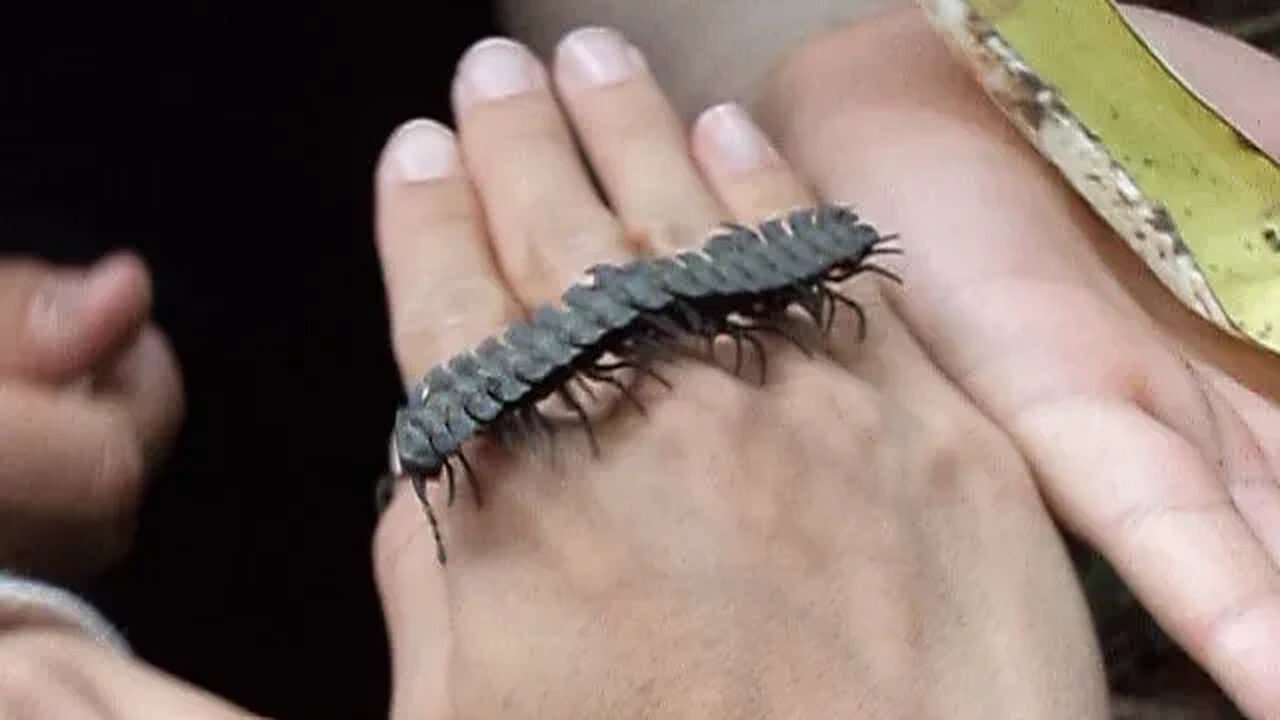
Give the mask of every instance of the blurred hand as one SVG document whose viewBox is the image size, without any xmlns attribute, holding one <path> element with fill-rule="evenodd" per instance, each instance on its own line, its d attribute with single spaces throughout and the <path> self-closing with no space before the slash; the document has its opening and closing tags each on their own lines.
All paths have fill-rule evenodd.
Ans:
<svg viewBox="0 0 1280 720">
<path fill-rule="evenodd" d="M 67 579 L 97 572 L 118 558 L 130 543 L 135 508 L 150 466 L 162 457 L 178 428 L 184 409 L 179 371 L 165 337 L 150 321 L 150 280 L 143 264 L 133 256 L 117 253 L 88 268 L 67 268 L 19 258 L 0 259 L 0 566 L 55 579 Z"/>
<path fill-rule="evenodd" d="M 1280 360 L 1230 339 L 1183 309 L 1114 233 L 1101 223 L 1049 165 L 1012 129 L 913 7 L 830 32 L 798 52 L 775 76 L 763 110 L 789 155 L 826 198 L 853 202 L 884 227 L 903 234 L 905 288 L 889 292 L 889 301 L 932 359 L 1012 435 L 1028 457 L 1051 507 L 1065 524 L 1101 551 L 1165 628 L 1199 661 L 1253 718 L 1280 718 Z M 1151 12 L 1134 13 L 1141 25 L 1191 83 L 1275 153 L 1280 153 L 1280 94 L 1280 63 L 1219 34 Z"/>
<path fill-rule="evenodd" d="M 27 720 L 201 720 L 247 720 L 256 717 L 175 678 L 105 648 L 78 634 L 64 631 L 30 628 L 0 634 L 0 717 Z"/>
<path fill-rule="evenodd" d="M 934 366 L 868 273 L 847 283 L 869 315 L 869 340 L 859 345 L 851 312 L 835 324 L 832 357 L 809 359 L 786 345 L 769 342 L 768 381 L 763 388 L 718 368 L 686 362 L 658 367 L 675 389 L 642 380 L 636 391 L 647 412 L 619 402 L 595 427 L 603 453 L 593 459 L 580 431 L 560 430 L 557 455 L 501 452 L 482 442 L 469 452 L 486 496 L 478 510 L 464 491 L 452 508 L 433 490 L 450 562 L 438 567 L 432 537 L 412 492 L 401 486 L 378 531 L 374 556 L 393 646 L 395 718 L 426 718 L 1104 717 L 1102 673 L 1084 604 L 1064 547 L 1014 446 Z M 589 29 L 562 44 L 551 73 L 521 47 L 505 41 L 481 43 L 463 59 L 454 98 L 460 138 L 433 122 L 409 123 L 391 139 L 379 173 L 379 239 L 397 352 L 407 385 L 432 365 L 474 345 L 538 303 L 551 301 L 589 265 L 694 243 L 721 220 L 749 221 L 815 201 L 740 109 L 722 106 L 702 116 L 689 138 L 633 50 L 611 33 Z M 585 149 L 592 174 L 577 156 L 573 134 Z"/>
</svg>

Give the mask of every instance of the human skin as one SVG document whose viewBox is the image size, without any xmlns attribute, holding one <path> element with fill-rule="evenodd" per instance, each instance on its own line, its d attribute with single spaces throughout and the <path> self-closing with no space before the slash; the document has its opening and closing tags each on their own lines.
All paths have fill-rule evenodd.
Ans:
<svg viewBox="0 0 1280 720">
<path fill-rule="evenodd" d="M 653 73 L 680 115 L 689 121 L 708 106 L 727 101 L 749 102 L 755 98 L 765 74 L 815 33 L 843 25 L 892 4 L 896 0 L 801 0 L 797 2 L 745 2 L 741 0 L 648 0 L 642 3 L 624 0 L 499 0 L 496 5 L 504 31 L 525 43 L 537 54 L 549 57 L 559 39 L 569 31 L 586 23 L 620 28 L 636 46 L 644 48 Z"/>
<path fill-rule="evenodd" d="M 131 543 L 135 511 L 150 468 L 164 455 L 178 428 L 183 412 L 183 395 L 177 364 L 163 334 L 150 320 L 150 279 L 146 267 L 133 255 L 114 254 L 87 268 L 56 266 L 29 258 L 0 258 L 0 567 L 62 581 L 81 580 L 103 570 L 120 557 Z"/>
<path fill-rule="evenodd" d="M 659 1 L 644 11 L 613 0 L 547 0 L 502 5 L 507 23 L 539 44 L 551 29 L 572 22 L 607 22 L 662 46 L 658 76 L 683 99 L 704 104 L 719 95 L 750 100 L 820 194 L 843 199 L 894 227 L 933 261 L 908 268 L 911 290 L 896 299 L 940 365 L 1016 436 L 1036 466 L 1054 511 L 1116 566 L 1168 631 L 1240 702 L 1266 713 L 1280 713 L 1280 578 L 1280 500 L 1276 486 L 1280 453 L 1280 378 L 1274 357 L 1227 337 L 1181 307 L 1114 234 L 1104 227 L 991 108 L 977 86 L 927 29 L 911 3 L 792 3 L 763 22 L 678 23 L 687 13 L 680 3 Z M 1280 98 L 1265 90 L 1280 81 L 1276 62 L 1214 31 L 1159 13 L 1126 7 L 1142 32 L 1188 82 L 1275 156 L 1280 154 Z M 737 0 L 711 0 L 698 12 L 718 18 L 769 13 Z M 866 16 L 867 5 L 907 7 L 822 33 L 832 13 Z M 1124 437 L 1123 446 L 1097 442 Z"/>
<path fill-rule="evenodd" d="M 562 436 L 558 467 L 481 446 L 474 458 L 488 493 L 483 510 L 463 501 L 442 513 L 452 561 L 437 566 L 431 536 L 411 493 L 402 488 L 379 528 L 374 558 L 395 654 L 394 717 L 826 717 L 1104 717 L 1105 705 L 1099 662 L 1067 556 L 1015 448 L 936 370 L 882 296 L 872 275 L 847 288 L 869 310 L 869 339 L 859 345 L 849 314 L 837 321 L 829 357 L 810 359 L 771 341 L 768 382 L 762 389 L 711 366 L 684 362 L 662 369 L 677 389 L 640 385 L 645 416 L 616 404 L 597 427 L 605 454 L 594 460 L 571 432 Z M 694 130 L 691 158 L 684 130 L 645 73 L 596 90 L 583 87 L 566 50 L 557 66 L 558 84 L 618 215 L 592 195 L 540 66 L 526 67 L 543 89 L 484 101 L 471 81 L 459 81 L 462 147 L 438 124 L 412 122 L 392 140 L 379 176 L 379 234 L 398 354 L 408 383 L 431 363 L 499 328 L 525 305 L 554 293 L 587 263 L 630 256 L 629 227 L 650 243 L 688 244 L 718 219 L 751 220 L 813 199 L 738 109 L 721 107 L 703 116 Z M 248 717 L 245 713 L 169 677 L 58 630 L 29 628 L 0 636 L 0 706 L 34 718 Z M 654 164 L 621 174 L 621 160 L 640 154 Z M 465 77 L 478 61 L 475 51 L 462 62 Z"/>
<path fill-rule="evenodd" d="M 398 708 L 405 713 L 404 706 L 419 707 L 413 703 L 430 702 L 442 685 L 434 681 L 448 681 L 449 660 L 445 652 L 432 658 L 432 651 L 440 646 L 434 646 L 426 638 L 431 632 L 423 632 L 423 624 L 432 621 L 431 613 L 437 610 L 441 611 L 437 618 L 448 617 L 440 588 L 444 583 L 433 584 L 428 571 L 417 576 L 407 572 L 400 576 L 393 576 L 398 559 L 394 557 L 380 564 L 383 582 L 385 600 L 389 607 L 398 603 L 400 614 L 391 627 L 397 636 L 397 669 L 399 700 Z M 429 540 L 421 534 L 423 526 L 421 518 L 414 510 L 411 502 L 402 498 L 395 512 L 401 513 L 405 518 L 400 524 L 389 519 L 384 525 L 381 537 L 383 543 L 392 542 L 394 553 L 408 556 L 416 553 L 422 564 L 429 570 L 431 550 Z M 467 332 L 467 324 L 464 318 L 463 322 L 442 323 L 434 330 L 427 328 L 403 330 L 411 340 L 416 335 L 421 336 L 420 342 L 430 342 L 431 338 L 458 332 Z M 699 375 L 695 375 L 691 380 L 684 372 L 697 373 L 699 369 L 691 368 L 680 373 L 677 388 L 697 387 Z M 741 188 L 766 187 L 770 184 L 766 179 L 742 183 Z M 411 298 L 408 302 L 428 302 L 441 300 L 441 295 L 425 295 L 415 300 Z M 460 512 L 466 512 L 463 504 L 452 509 L 446 515 L 446 523 Z M 406 677 L 406 667 L 412 669 L 416 668 L 422 672 L 421 676 Z M 415 551 L 409 546 L 395 547 L 395 541 L 415 543 L 419 546 Z M 545 657 L 539 656 L 530 661 L 532 666 L 550 661 Z M 628 427 L 615 431 L 616 435 L 627 435 L 626 440 L 630 439 Z M 791 364 L 801 364 L 809 362 L 793 357 L 785 362 Z M 1157 304 L 1147 311 L 1157 315 L 1162 305 Z M 412 695 L 417 692 L 429 697 L 425 700 L 418 700 Z M 613 446 L 614 437 L 605 442 L 606 450 Z M 700 162 L 708 166 L 715 161 L 704 159 L 700 156 Z M 992 693 L 992 688 L 988 685 L 982 689 L 984 694 Z M 663 393 L 659 392 L 649 402 L 662 399 Z M 771 203 L 761 202 L 758 209 L 763 210 Z M 883 323 L 884 315 L 872 315 Z M 397 528 L 406 533 L 401 536 L 396 535 Z M 758 647 L 760 642 L 754 636 L 752 642 Z M 1155 293 L 1152 298 L 1161 298 L 1161 294 Z M 756 190 L 767 196 L 769 191 Z M 703 427 L 706 421 L 699 421 L 699 427 Z M 1086 679 L 1084 686 L 1089 687 L 1090 680 Z M 453 317 L 446 312 L 443 317 L 448 318 Z M 430 283 L 429 278 L 420 281 Z M 501 618 L 496 622 L 503 622 L 506 618 Z M 441 673 L 432 672 L 443 668 Z M 878 321 L 873 320 L 873 328 Z M 399 307 L 406 307 L 403 302 Z M 883 512 L 876 519 L 883 517 Z"/>
<path fill-rule="evenodd" d="M 1045 498 L 1059 521 L 1106 556 L 1165 629 L 1210 673 L 1251 718 L 1280 717 L 1280 380 L 1276 357 L 1225 336 L 1184 309 L 994 109 L 913 6 L 820 36 L 793 54 L 765 83 L 759 109 L 788 156 L 825 198 L 849 202 L 901 237 L 910 259 L 903 267 L 905 287 L 886 296 L 933 360 L 1013 437 L 1033 467 Z M 1274 155 L 1280 154 L 1280 96 L 1262 90 L 1280 84 L 1280 64 L 1234 40 L 1170 16 L 1130 11 L 1145 32 L 1193 85 Z"/>
<path fill-rule="evenodd" d="M 258 717 L 146 664 L 133 660 L 99 644 L 76 632 L 36 626 L 29 626 L 0 633 L 0 717 L 27 720 L 171 720 L 175 718 L 194 720 L 251 720 Z"/>
<path fill-rule="evenodd" d="M 1103 717 L 1107 711 L 1100 664 L 1068 556 L 1016 448 L 934 365 L 867 273 L 845 288 L 868 308 L 868 339 L 859 345 L 851 313 L 837 321 L 829 356 L 812 358 L 770 341 L 769 376 L 763 388 L 714 366 L 683 361 L 659 368 L 675 389 L 644 381 L 635 389 L 647 411 L 616 403 L 595 425 L 603 453 L 593 459 L 580 433 L 562 429 L 554 461 L 478 443 L 468 451 L 486 494 L 480 509 L 464 489 L 451 508 L 433 485 L 450 563 L 438 566 L 431 533 L 413 494 L 403 484 L 377 530 L 374 558 L 393 649 L 395 718 L 546 717 L 1042 717 Z M 458 135 L 429 120 L 408 123 L 390 141 L 378 174 L 378 233 L 396 352 L 406 383 L 557 294 L 589 265 L 689 246 L 721 220 L 751 221 L 815 201 L 738 107 L 719 107 L 701 116 L 690 136 L 645 69 L 637 51 L 606 30 L 588 29 L 561 42 L 550 70 L 510 40 L 482 42 L 463 57 L 454 93 Z M 598 196 L 572 142 L 580 140 L 604 195 Z"/>
</svg>

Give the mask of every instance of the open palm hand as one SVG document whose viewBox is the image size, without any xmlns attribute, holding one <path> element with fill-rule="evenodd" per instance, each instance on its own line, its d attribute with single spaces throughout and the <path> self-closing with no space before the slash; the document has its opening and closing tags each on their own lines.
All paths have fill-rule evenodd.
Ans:
<svg viewBox="0 0 1280 720">
<path fill-rule="evenodd" d="M 1278 359 L 1232 341 L 1185 311 L 998 113 L 915 9 L 895 11 L 817 39 L 789 61 L 775 78 L 764 106 L 787 152 L 827 199 L 853 202 L 876 222 L 901 234 L 911 260 L 905 267 L 906 288 L 890 299 L 939 365 L 1010 432 L 1031 461 L 1046 499 L 1062 522 L 1101 551 L 1165 628 L 1204 665 L 1251 717 L 1280 717 L 1280 406 Z M 1138 19 L 1182 60 L 1187 76 L 1275 151 L 1280 145 L 1280 121 L 1261 129 L 1257 118 L 1280 118 L 1280 102 L 1260 89 L 1280 85 L 1280 64 L 1203 29 L 1144 12 Z"/>
</svg>

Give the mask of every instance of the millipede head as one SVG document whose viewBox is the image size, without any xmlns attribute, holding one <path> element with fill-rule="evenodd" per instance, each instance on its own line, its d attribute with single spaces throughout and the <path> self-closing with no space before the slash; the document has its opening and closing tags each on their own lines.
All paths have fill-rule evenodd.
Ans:
<svg viewBox="0 0 1280 720">
<path fill-rule="evenodd" d="M 432 476 L 438 475 L 445 460 L 433 445 L 428 428 L 412 413 L 401 410 L 397 414 L 391 442 L 394 455 L 392 468 L 396 475 L 409 475 Z"/>
</svg>

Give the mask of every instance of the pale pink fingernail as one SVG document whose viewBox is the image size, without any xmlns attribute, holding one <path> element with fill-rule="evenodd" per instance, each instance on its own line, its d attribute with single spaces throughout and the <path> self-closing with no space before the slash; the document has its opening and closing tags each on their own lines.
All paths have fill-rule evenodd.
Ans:
<svg viewBox="0 0 1280 720">
<path fill-rule="evenodd" d="M 641 55 L 618 31 L 604 27 L 587 27 L 576 30 L 565 37 L 558 48 L 558 54 L 563 64 L 565 81 L 575 89 L 601 87 L 625 82 L 644 70 L 645 64 Z"/>
<path fill-rule="evenodd" d="M 426 119 L 416 119 L 405 123 L 396 130 L 388 142 L 388 152 L 384 168 L 394 179 L 404 182 L 422 182 L 444 178 L 459 174 L 461 169 L 458 147 L 454 134 L 442 124 Z"/>
<path fill-rule="evenodd" d="M 473 45 L 460 62 L 455 90 L 455 101 L 463 108 L 479 102 L 496 100 L 529 92 L 543 86 L 544 82 L 541 67 L 536 59 L 523 45 L 505 38 L 490 38 Z"/>
<path fill-rule="evenodd" d="M 710 140 L 715 164 L 725 171 L 735 173 L 759 169 L 779 162 L 780 156 L 769 140 L 743 109 L 736 104 L 728 103 L 709 108 L 697 121 Z"/>
</svg>

